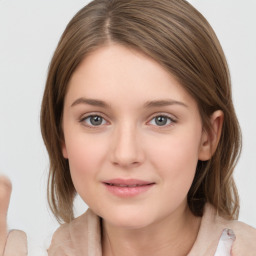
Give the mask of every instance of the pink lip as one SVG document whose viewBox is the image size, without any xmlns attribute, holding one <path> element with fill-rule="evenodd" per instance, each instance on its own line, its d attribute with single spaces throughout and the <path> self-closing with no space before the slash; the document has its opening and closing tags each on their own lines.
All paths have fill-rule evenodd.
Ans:
<svg viewBox="0 0 256 256">
<path fill-rule="evenodd" d="M 155 185 L 155 183 L 153 182 L 146 181 L 134 179 L 111 179 L 113 180 L 108 180 L 103 182 L 103 183 L 108 191 L 117 196 L 122 197 L 131 197 L 136 196 L 142 193 L 147 191 Z"/>
</svg>

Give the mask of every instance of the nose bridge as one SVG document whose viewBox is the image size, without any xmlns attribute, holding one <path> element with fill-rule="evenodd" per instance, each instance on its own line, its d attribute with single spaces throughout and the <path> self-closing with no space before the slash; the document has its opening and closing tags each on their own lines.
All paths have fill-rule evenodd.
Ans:
<svg viewBox="0 0 256 256">
<path fill-rule="evenodd" d="M 135 124 L 126 120 L 126 121 L 115 127 L 113 144 L 112 151 L 112 161 L 114 164 L 127 167 L 136 164 L 140 164 L 143 160 L 143 152 L 140 143 L 140 138 L 138 128 Z"/>
</svg>

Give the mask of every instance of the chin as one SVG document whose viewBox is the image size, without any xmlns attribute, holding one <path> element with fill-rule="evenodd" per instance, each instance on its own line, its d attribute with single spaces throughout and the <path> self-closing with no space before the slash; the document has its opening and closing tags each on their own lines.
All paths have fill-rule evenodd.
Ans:
<svg viewBox="0 0 256 256">
<path fill-rule="evenodd" d="M 147 226 L 154 222 L 153 217 L 154 216 L 149 216 L 149 214 L 144 211 L 144 212 L 133 211 L 129 210 L 123 210 L 125 209 L 114 212 L 113 211 L 108 214 L 105 213 L 102 217 L 104 221 L 117 228 L 132 229 L 139 229 Z"/>
<path fill-rule="evenodd" d="M 146 221 L 145 222 L 145 218 L 143 219 L 136 219 L 132 218 L 126 219 L 128 218 L 124 219 L 120 218 L 121 219 L 109 220 L 104 220 L 117 228 L 128 229 L 140 229 L 145 227 L 149 225 L 151 223 Z"/>
</svg>

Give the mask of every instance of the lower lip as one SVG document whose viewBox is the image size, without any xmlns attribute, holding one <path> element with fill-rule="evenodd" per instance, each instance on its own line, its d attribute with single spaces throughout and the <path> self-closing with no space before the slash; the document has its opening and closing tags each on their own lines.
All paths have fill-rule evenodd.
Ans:
<svg viewBox="0 0 256 256">
<path fill-rule="evenodd" d="M 145 192 L 146 192 L 154 186 L 154 184 L 142 185 L 143 186 L 129 187 L 124 187 L 109 185 L 105 183 L 104 184 L 108 191 L 115 195 L 115 196 L 122 197 L 132 197 L 137 196 Z"/>
</svg>

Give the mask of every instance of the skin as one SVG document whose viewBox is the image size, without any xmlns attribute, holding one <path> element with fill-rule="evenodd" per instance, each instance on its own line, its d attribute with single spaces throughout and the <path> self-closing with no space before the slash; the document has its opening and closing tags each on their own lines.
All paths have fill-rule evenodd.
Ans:
<svg viewBox="0 0 256 256">
<path fill-rule="evenodd" d="M 27 238 L 25 232 L 24 232 L 20 230 L 12 230 L 8 232 L 7 219 L 7 214 L 11 195 L 12 187 L 12 185 L 10 181 L 7 177 L 3 176 L 0 175 L 0 255 L 3 256 L 17 255 L 20 256 L 26 256 L 28 252 L 27 245 Z"/>
<path fill-rule="evenodd" d="M 110 44 L 98 49 L 85 58 L 73 74 L 70 80 L 64 104 L 63 121 L 64 142 L 62 148 L 63 156 L 69 160 L 71 174 L 74 185 L 78 193 L 86 203 L 95 213 L 103 218 L 103 240 L 102 244 L 104 256 L 113 255 L 155 255 L 187 255 L 194 243 L 200 226 L 200 218 L 195 217 L 188 208 L 186 197 L 193 180 L 198 160 L 208 160 L 216 147 L 220 134 L 223 115 L 220 111 L 216 111 L 211 118 L 213 129 L 211 134 L 204 132 L 198 108 L 196 102 L 183 88 L 176 79 L 155 61 L 141 53 L 116 44 Z M 153 182 L 153 186 L 147 191 L 134 197 L 122 198 L 112 194 L 106 188 L 102 181 L 116 178 L 129 179 L 136 179 Z M 100 123 L 92 123 L 91 115 L 98 116 Z M 157 118 L 161 117 L 163 122 L 159 124 Z"/>
<path fill-rule="evenodd" d="M 10 180 L 4 176 L 0 176 L 0 255 L 3 255 L 4 250 L 7 238 L 7 221 L 6 223 L 7 216 L 7 212 L 8 210 L 11 193 L 11 190 L 12 188 Z"/>
</svg>

